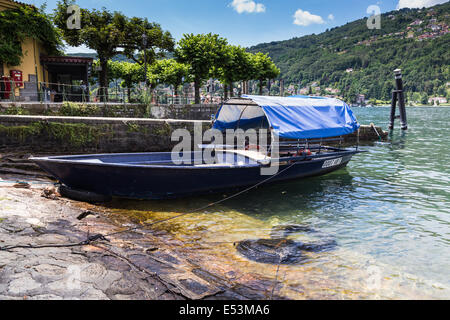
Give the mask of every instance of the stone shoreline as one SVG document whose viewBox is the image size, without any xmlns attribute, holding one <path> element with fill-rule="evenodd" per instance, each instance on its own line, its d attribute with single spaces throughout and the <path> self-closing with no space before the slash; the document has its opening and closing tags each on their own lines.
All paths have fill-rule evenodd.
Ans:
<svg viewBox="0 0 450 320">
<path fill-rule="evenodd" d="M 257 279 L 246 279 L 246 275 L 232 271 L 222 274 L 208 270 L 208 259 L 193 251 L 188 255 L 179 250 L 184 244 L 161 231 L 140 229 L 132 232 L 126 232 L 86 246 L 69 248 L 16 249 L 9 251 L 0 251 L 0 300 L 8 299 L 121 299 L 125 300 L 138 299 L 162 300 L 167 299 L 270 299 L 274 281 L 261 281 Z M 108 234 L 129 228 L 130 224 L 125 225 L 109 216 L 107 210 L 101 211 L 99 207 L 77 202 L 62 198 L 56 193 L 49 180 L 32 178 L 30 189 L 12 182 L 24 177 L 1 175 L 0 180 L 0 247 L 32 244 L 36 245 L 76 243 L 85 240 L 88 235 Z M 81 220 L 76 219 L 83 213 L 88 216 Z M 275 295 L 273 299 L 282 299 Z"/>
</svg>

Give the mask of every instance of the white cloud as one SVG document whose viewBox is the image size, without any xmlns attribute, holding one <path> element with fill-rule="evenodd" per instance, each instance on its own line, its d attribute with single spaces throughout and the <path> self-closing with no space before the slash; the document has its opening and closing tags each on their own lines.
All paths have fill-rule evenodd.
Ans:
<svg viewBox="0 0 450 320">
<path fill-rule="evenodd" d="M 335 18 L 333 14 L 329 14 L 328 17 L 329 20 L 334 20 L 334 18 Z"/>
<path fill-rule="evenodd" d="M 249 0 L 232 0 L 234 1 L 230 4 L 234 9 L 236 11 L 240 14 L 244 12 L 251 13 L 259 13 L 264 12 L 266 11 L 266 7 L 261 3 L 256 3 L 255 1 Z"/>
<path fill-rule="evenodd" d="M 428 7 L 447 2 L 449 0 L 399 0 L 398 4 L 397 9 L 408 8 L 419 8 Z"/>
<path fill-rule="evenodd" d="M 321 24 L 325 23 L 325 22 L 321 16 L 316 15 L 309 13 L 311 12 L 300 10 L 302 9 L 299 9 L 295 12 L 294 17 L 294 21 L 293 23 L 300 26 L 307 26 L 313 24 Z"/>
</svg>

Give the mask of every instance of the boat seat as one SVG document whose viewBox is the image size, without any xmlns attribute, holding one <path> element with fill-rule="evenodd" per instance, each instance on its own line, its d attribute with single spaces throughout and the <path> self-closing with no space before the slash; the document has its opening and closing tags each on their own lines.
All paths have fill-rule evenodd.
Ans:
<svg viewBox="0 0 450 320">
<path fill-rule="evenodd" d="M 85 163 L 105 163 L 99 159 L 88 159 L 86 160 L 77 160 L 78 162 Z"/>
<path fill-rule="evenodd" d="M 220 149 L 216 149 L 217 152 L 221 152 L 232 153 L 240 155 L 248 158 L 258 162 L 265 161 L 270 161 L 271 159 L 270 157 L 258 151 L 250 150 L 238 150 Z"/>
</svg>

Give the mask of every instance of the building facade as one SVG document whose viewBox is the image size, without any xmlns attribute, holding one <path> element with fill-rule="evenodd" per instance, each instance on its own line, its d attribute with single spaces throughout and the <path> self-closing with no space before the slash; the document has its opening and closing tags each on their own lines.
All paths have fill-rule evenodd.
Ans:
<svg viewBox="0 0 450 320">
<path fill-rule="evenodd" d="M 14 83 L 10 83 L 8 87 L 13 86 L 13 89 L 15 96 L 24 100 L 37 100 L 37 88 L 39 82 L 44 80 L 45 72 L 41 65 L 40 58 L 41 55 L 45 55 L 46 53 L 41 43 L 31 38 L 26 38 L 24 42 L 22 42 L 22 51 L 23 55 L 21 63 L 19 66 L 10 66 L 0 62 L 0 77 L 3 77 L 3 81 L 7 81 L 6 78 L 10 78 L 10 82 L 14 80 L 12 76 L 16 74 L 16 77 L 21 76 L 22 80 Z M 22 3 L 10 0 L 0 0 L 0 11 L 17 8 L 21 6 L 26 6 L 27 4 Z"/>
<path fill-rule="evenodd" d="M 56 102 L 64 100 L 77 101 L 81 101 L 88 99 L 89 93 L 88 82 L 88 78 L 93 59 L 87 58 L 67 57 L 63 56 L 57 57 L 49 57 L 40 41 L 30 38 L 26 38 L 21 45 L 23 54 L 20 65 L 13 66 L 0 62 L 0 100 L 31 101 L 52 101 Z M 15 9 L 21 6 L 29 6 L 26 4 L 11 0 L 0 0 L 0 11 L 6 10 Z"/>
</svg>

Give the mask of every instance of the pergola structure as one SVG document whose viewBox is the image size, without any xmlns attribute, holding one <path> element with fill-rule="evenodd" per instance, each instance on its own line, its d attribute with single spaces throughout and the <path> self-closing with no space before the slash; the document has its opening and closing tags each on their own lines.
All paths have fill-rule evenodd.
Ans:
<svg viewBox="0 0 450 320">
<path fill-rule="evenodd" d="M 74 101 L 84 101 L 89 100 L 89 84 L 88 80 L 91 70 L 93 59 L 84 57 L 58 56 L 41 56 L 40 61 L 49 79 L 43 79 L 47 90 L 50 90 L 53 94 L 53 101 L 58 102 L 63 100 Z"/>
</svg>

